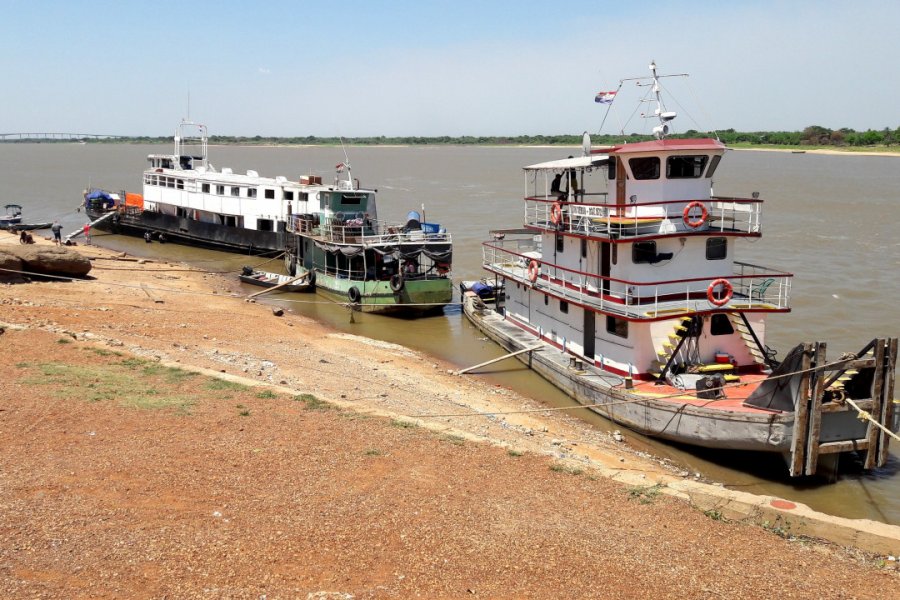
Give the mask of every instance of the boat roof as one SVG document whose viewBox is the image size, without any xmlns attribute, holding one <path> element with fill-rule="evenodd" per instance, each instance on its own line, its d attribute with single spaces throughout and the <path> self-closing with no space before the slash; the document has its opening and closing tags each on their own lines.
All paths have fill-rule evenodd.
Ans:
<svg viewBox="0 0 900 600">
<path fill-rule="evenodd" d="M 560 170 L 595 166 L 606 163 L 609 159 L 608 154 L 594 154 L 592 155 L 575 157 L 540 163 L 524 167 L 525 170 Z"/>
<path fill-rule="evenodd" d="M 723 150 L 727 147 L 719 141 L 710 138 L 688 139 L 666 139 L 649 141 L 630 144 L 623 144 L 615 147 L 608 151 L 612 154 L 641 153 L 650 152 L 688 150 Z"/>
</svg>

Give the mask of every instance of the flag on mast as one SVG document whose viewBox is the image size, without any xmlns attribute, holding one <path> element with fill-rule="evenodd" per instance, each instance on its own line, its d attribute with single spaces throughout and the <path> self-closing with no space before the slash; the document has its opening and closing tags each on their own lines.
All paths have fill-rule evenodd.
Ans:
<svg viewBox="0 0 900 600">
<path fill-rule="evenodd" d="M 344 162 L 339 162 L 335 167 L 338 173 L 342 173 L 346 165 Z"/>
<path fill-rule="evenodd" d="M 595 103 L 600 103 L 607 104 L 612 103 L 615 98 L 617 91 L 601 91 L 596 94 L 595 99 Z"/>
</svg>

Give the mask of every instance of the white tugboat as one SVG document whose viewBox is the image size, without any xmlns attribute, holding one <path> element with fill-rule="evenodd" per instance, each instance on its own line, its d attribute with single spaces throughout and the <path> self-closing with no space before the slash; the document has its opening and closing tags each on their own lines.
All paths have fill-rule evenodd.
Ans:
<svg viewBox="0 0 900 600">
<path fill-rule="evenodd" d="M 669 125 L 677 115 L 664 107 L 655 63 L 649 77 L 634 79 L 653 88 L 657 140 L 592 149 L 587 135 L 582 155 L 526 167 L 525 228 L 493 232 L 493 240 L 483 244 L 483 267 L 494 277 L 463 286 L 465 314 L 485 333 L 560 388 L 605 417 L 647 435 L 706 447 L 783 453 L 792 476 L 834 473 L 841 453 L 860 452 L 866 469 L 879 467 L 886 461 L 889 438 L 886 429 L 898 430 L 892 391 L 898 339 L 875 339 L 856 355 L 827 360 L 824 343 L 798 345 L 780 363 L 764 342 L 768 315 L 790 312 L 791 273 L 735 260 L 736 239 L 761 237 L 761 199 L 713 197 L 710 182 L 727 148 L 715 139 L 669 139 Z M 860 421 L 859 411 L 865 411 L 873 418 Z"/>
</svg>

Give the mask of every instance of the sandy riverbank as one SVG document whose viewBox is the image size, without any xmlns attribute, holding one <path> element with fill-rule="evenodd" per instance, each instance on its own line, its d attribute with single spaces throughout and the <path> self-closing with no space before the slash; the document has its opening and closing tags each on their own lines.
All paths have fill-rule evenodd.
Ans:
<svg viewBox="0 0 900 600">
<path fill-rule="evenodd" d="M 741 151 L 774 152 L 798 154 L 812 154 L 838 156 L 877 156 L 900 157 L 900 152 L 878 151 L 859 151 L 847 150 L 815 149 L 804 150 L 792 149 L 770 148 L 739 147 L 728 147 L 732 150 Z"/>
<path fill-rule="evenodd" d="M 274 315 L 266 305 L 243 301 L 236 279 L 208 274 L 178 264 L 128 261 L 98 247 L 77 247 L 94 261 L 93 280 L 0 286 L 0 321 L 4 322 L 0 414 L 0 532 L 0 590 L 3 596 L 83 597 L 304 597 L 324 590 L 358 597 L 596 597 L 775 596 L 788 588 L 798 597 L 890 597 L 900 594 L 900 575 L 867 557 L 831 545 L 787 540 L 762 528 L 722 518 L 741 515 L 735 499 L 698 507 L 667 494 L 693 499 L 681 474 L 635 453 L 623 444 L 560 412 L 541 411 L 493 416 L 437 417 L 421 416 L 541 409 L 537 404 L 510 391 L 447 373 L 451 367 L 403 347 L 335 332 L 297 314 Z M 789 535 L 802 519 L 788 516 L 769 529 Z M 330 402 L 341 410 L 315 410 L 318 400 Z M 0 244 L 15 244 L 15 237 L 0 231 Z M 210 374 L 252 387 L 221 383 Z"/>
</svg>

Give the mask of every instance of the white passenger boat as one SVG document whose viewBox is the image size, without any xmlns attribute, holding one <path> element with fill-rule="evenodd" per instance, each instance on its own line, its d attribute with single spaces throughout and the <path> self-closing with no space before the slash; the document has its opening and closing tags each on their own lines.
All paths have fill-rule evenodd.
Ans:
<svg viewBox="0 0 900 600">
<path fill-rule="evenodd" d="M 724 157 L 726 146 L 714 139 L 673 139 L 667 134 L 675 113 L 665 109 L 654 63 L 650 75 L 637 83 L 652 86 L 656 140 L 592 149 L 586 135 L 583 155 L 526 167 L 525 230 L 494 231 L 492 240 L 483 244 L 483 266 L 493 280 L 490 292 L 464 285 L 464 311 L 473 323 L 510 352 L 540 347 L 517 357 L 580 402 L 607 418 L 647 435 L 705 447 L 783 453 L 792 476 L 834 473 L 839 455 L 860 452 L 865 469 L 879 467 L 886 461 L 889 436 L 880 426 L 897 431 L 893 385 L 898 339 L 879 337 L 855 354 L 826 359 L 825 342 L 799 344 L 780 362 L 765 344 L 767 316 L 790 311 L 791 273 L 736 260 L 735 241 L 762 237 L 761 198 L 714 197 L 710 180 Z M 873 418 L 859 419 L 862 410 Z"/>
</svg>

